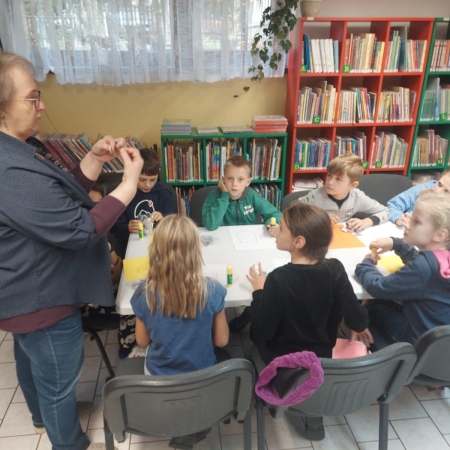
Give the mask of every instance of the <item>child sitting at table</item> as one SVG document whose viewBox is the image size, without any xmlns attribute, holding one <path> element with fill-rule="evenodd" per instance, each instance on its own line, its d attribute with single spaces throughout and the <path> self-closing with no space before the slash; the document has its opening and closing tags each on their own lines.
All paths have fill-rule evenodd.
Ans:
<svg viewBox="0 0 450 450">
<path fill-rule="evenodd" d="M 124 259 L 130 233 L 138 233 L 139 229 L 139 223 L 146 217 L 150 218 L 153 223 L 159 222 L 164 217 L 175 212 L 173 209 L 172 194 L 163 183 L 157 182 L 159 171 L 159 161 L 156 152 L 152 149 L 145 148 L 139 150 L 144 161 L 143 167 L 138 181 L 137 192 L 134 198 L 128 205 L 111 230 L 115 235 L 117 239 L 117 253 Z"/>
<path fill-rule="evenodd" d="M 291 262 L 274 270 L 265 277 L 260 262 L 258 268 L 252 266 L 247 277 L 254 289 L 251 307 L 251 324 L 250 335 L 264 363 L 268 364 L 277 357 L 295 352 L 312 351 L 319 357 L 331 358 L 332 350 L 336 343 L 339 325 L 343 319 L 351 331 L 351 340 L 359 339 L 368 347 L 373 340 L 367 328 L 368 324 L 367 313 L 357 299 L 342 263 L 336 259 L 325 259 L 333 234 L 331 221 L 329 215 L 319 207 L 296 202 L 283 211 L 279 233 L 276 239 L 278 249 L 290 252 Z M 299 429 L 307 439 L 319 440 L 325 437 L 321 418 L 307 419 L 303 417 L 304 426 Z M 307 427 L 314 426 L 314 432 Z"/>
<path fill-rule="evenodd" d="M 224 169 L 224 176 L 219 180 L 218 189 L 213 191 L 207 196 L 202 209 L 202 220 L 205 227 L 209 230 L 214 230 L 223 225 L 238 225 L 255 224 L 257 215 L 261 215 L 270 235 L 275 236 L 279 230 L 281 212 L 270 203 L 249 187 L 251 180 L 251 168 L 249 163 L 243 156 L 234 156 L 227 160 Z M 231 320 L 229 324 L 230 332 L 235 333 L 240 332 L 249 322 L 249 311 L 246 307 L 241 315 Z M 276 225 L 271 225 L 271 218 L 276 220 Z"/>
<path fill-rule="evenodd" d="M 228 343 L 229 333 L 224 308 L 226 289 L 216 280 L 203 276 L 202 271 L 203 264 L 200 239 L 197 228 L 193 221 L 185 216 L 169 215 L 162 220 L 154 232 L 153 241 L 149 248 L 150 268 L 145 282 L 138 287 L 130 301 L 136 316 L 136 337 L 138 345 L 148 348 L 145 364 L 145 374 L 166 375 L 187 373 L 205 368 L 217 364 L 213 346 L 223 347 Z"/>
<path fill-rule="evenodd" d="M 414 186 L 407 190 L 399 194 L 387 202 L 387 206 L 390 212 L 390 221 L 399 226 L 404 226 L 409 223 L 414 206 L 421 192 L 427 189 L 431 189 L 435 193 L 450 194 L 450 169 L 442 173 L 438 181 L 433 180 Z"/>
<path fill-rule="evenodd" d="M 357 188 L 364 171 L 363 163 L 360 157 L 352 153 L 348 153 L 335 158 L 328 164 L 325 185 L 319 188 L 310 191 L 306 196 L 299 198 L 300 202 L 313 204 L 325 210 L 330 216 L 332 223 L 345 222 L 348 229 L 355 232 L 359 232 L 369 227 L 387 222 L 389 218 L 389 212 L 388 208 L 373 199 L 369 198 L 366 194 Z"/>
<path fill-rule="evenodd" d="M 281 212 L 269 202 L 263 198 L 254 190 L 249 187 L 251 180 L 250 174 L 252 170 L 249 163 L 243 156 L 234 156 L 226 161 L 224 169 L 224 176 L 218 181 L 218 189 L 209 193 L 203 205 L 202 212 L 202 221 L 205 227 L 209 230 L 215 230 L 223 225 L 244 225 L 256 223 L 256 215 L 261 215 L 267 228 L 269 233 L 273 236 L 277 234 L 279 227 Z M 271 218 L 275 218 L 277 224 L 271 225 Z"/>
<path fill-rule="evenodd" d="M 141 348 L 136 344 L 135 333 L 135 315 L 120 315 L 120 321 L 118 333 L 119 353 L 119 359 L 123 360 L 129 357 L 144 356 Z M 107 236 L 110 250 L 111 264 L 111 280 L 115 296 L 117 293 L 118 286 L 123 266 L 122 258 L 119 257 L 116 252 L 116 238 L 109 232 Z M 115 307 L 102 307 L 90 304 L 82 308 L 82 316 L 86 317 L 93 314 L 115 314 Z M 104 188 L 101 184 L 96 183 L 88 194 L 94 204 L 99 203 L 106 193 Z"/>
<path fill-rule="evenodd" d="M 414 343 L 426 331 L 437 326 L 450 324 L 450 201 L 446 194 L 437 194 L 428 191 L 421 194 L 416 202 L 411 219 L 406 225 L 403 239 L 393 238 L 381 238 L 371 242 L 370 246 L 379 249 L 377 255 L 368 254 L 356 268 L 355 273 L 368 293 L 378 300 L 367 300 L 371 327 L 377 349 L 393 341 Z M 374 265 L 380 258 L 379 254 L 392 250 L 405 261 L 405 266 L 396 272 L 384 277 Z"/>
</svg>

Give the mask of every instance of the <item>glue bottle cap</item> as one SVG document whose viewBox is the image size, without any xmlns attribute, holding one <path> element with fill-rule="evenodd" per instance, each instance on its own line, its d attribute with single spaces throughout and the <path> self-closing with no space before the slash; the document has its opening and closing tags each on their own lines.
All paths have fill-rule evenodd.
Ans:
<svg viewBox="0 0 450 450">
<path fill-rule="evenodd" d="M 232 266 L 227 266 L 227 274 L 232 274 L 233 269 Z"/>
</svg>

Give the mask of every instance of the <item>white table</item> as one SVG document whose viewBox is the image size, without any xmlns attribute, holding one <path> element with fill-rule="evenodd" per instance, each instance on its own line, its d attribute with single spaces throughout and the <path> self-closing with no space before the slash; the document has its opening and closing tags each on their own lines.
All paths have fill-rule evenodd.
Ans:
<svg viewBox="0 0 450 450">
<path fill-rule="evenodd" d="M 289 262 L 290 253 L 277 250 L 274 237 L 273 239 L 273 248 L 246 250 L 236 250 L 233 241 L 230 229 L 249 231 L 255 229 L 263 229 L 265 225 L 256 225 L 254 226 L 222 227 L 214 231 L 209 231 L 204 228 L 198 228 L 201 238 L 213 240 L 209 245 L 204 245 L 202 250 L 204 262 L 208 269 L 212 265 L 221 265 L 219 279 L 222 281 L 226 279 L 226 266 L 232 265 L 233 269 L 233 284 L 228 290 L 225 303 L 225 307 L 233 307 L 249 305 L 252 299 L 252 288 L 246 277 L 250 266 L 261 261 L 264 272 L 269 272 L 280 265 Z M 356 266 L 370 250 L 367 246 L 376 238 L 392 236 L 403 237 L 403 230 L 389 222 L 382 225 L 371 227 L 356 235 L 367 247 L 330 250 L 326 256 L 339 259 L 344 265 L 356 295 L 360 299 L 370 298 L 369 294 L 364 290 L 354 274 L 354 270 Z M 137 284 L 136 282 L 125 282 L 123 272 L 122 274 L 116 301 L 116 309 L 118 313 L 125 315 L 133 313 L 130 303 L 131 298 Z M 131 234 L 127 249 L 126 258 L 145 257 L 148 253 L 149 235 L 139 241 L 137 234 Z M 380 271 L 385 270 L 381 266 Z"/>
</svg>

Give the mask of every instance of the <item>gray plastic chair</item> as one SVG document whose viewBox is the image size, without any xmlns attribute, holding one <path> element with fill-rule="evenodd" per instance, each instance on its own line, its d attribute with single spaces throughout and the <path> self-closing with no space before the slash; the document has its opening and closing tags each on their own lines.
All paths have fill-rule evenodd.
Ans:
<svg viewBox="0 0 450 450">
<path fill-rule="evenodd" d="M 205 200 L 209 193 L 214 190 L 218 189 L 217 183 L 216 185 L 208 186 L 198 189 L 193 193 L 190 203 L 190 210 L 189 217 L 195 222 L 198 227 L 203 227 L 202 216 L 202 208 Z"/>
<path fill-rule="evenodd" d="M 178 202 L 178 198 L 175 189 L 172 185 L 162 182 L 160 183 L 163 185 L 171 192 L 172 196 L 172 202 L 174 211 L 177 215 L 179 213 Z"/>
<path fill-rule="evenodd" d="M 435 387 L 440 386 L 450 386 L 450 325 L 444 325 L 432 329 L 424 333 L 416 342 L 414 346 L 417 354 L 417 361 L 413 369 L 407 384 L 411 383 Z"/>
<path fill-rule="evenodd" d="M 408 343 L 397 343 L 369 355 L 361 357 L 348 359 L 336 359 L 320 358 L 324 372 L 324 382 L 313 395 L 301 403 L 288 408 L 268 405 L 269 411 L 274 418 L 280 418 L 286 411 L 291 416 L 311 416 L 316 417 L 348 414 L 359 410 L 376 402 L 380 404 L 379 423 L 379 450 L 388 450 L 388 432 L 389 404 L 402 389 L 416 360 L 416 354 L 413 346 Z M 258 450 L 265 450 L 264 401 L 257 396 L 257 422 Z M 284 392 L 284 396 L 293 390 L 299 384 L 295 382 L 295 375 L 303 381 L 305 375 L 305 369 L 278 369 L 278 376 L 284 376 L 293 388 Z M 264 367 L 264 363 L 256 351 L 253 358 L 258 373 Z"/>
<path fill-rule="evenodd" d="M 363 176 L 360 180 L 358 188 L 371 198 L 376 200 L 386 206 L 388 201 L 397 195 L 413 186 L 411 179 L 405 176 L 396 174 L 391 174 L 376 173 L 372 174 L 368 174 Z"/>
<path fill-rule="evenodd" d="M 206 369 L 183 375 L 167 376 L 122 375 L 128 373 L 143 373 L 143 358 L 134 358 L 120 363 L 116 370 L 116 377 L 106 383 L 103 389 L 104 429 L 106 446 L 107 450 L 114 450 L 113 434 L 118 443 L 124 441 L 126 432 L 141 435 L 149 435 L 178 438 L 172 440 L 170 446 L 174 445 L 178 448 L 190 449 L 198 440 L 204 437 L 210 428 L 234 416 L 238 422 L 244 422 L 244 450 L 251 450 L 251 399 L 254 383 L 254 366 L 246 359 L 231 359 Z"/>
<path fill-rule="evenodd" d="M 301 197 L 306 196 L 309 192 L 309 190 L 302 190 L 304 191 L 299 191 L 293 192 L 284 196 L 281 202 L 280 209 L 282 211 L 291 205 L 291 203 Z"/>
</svg>

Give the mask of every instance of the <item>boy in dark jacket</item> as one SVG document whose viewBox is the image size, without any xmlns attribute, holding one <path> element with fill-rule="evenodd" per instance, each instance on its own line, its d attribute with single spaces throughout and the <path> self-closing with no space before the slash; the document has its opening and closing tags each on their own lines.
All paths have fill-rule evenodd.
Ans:
<svg viewBox="0 0 450 450">
<path fill-rule="evenodd" d="M 159 161 L 156 152 L 150 148 L 140 149 L 141 156 L 144 160 L 144 164 L 139 178 L 137 192 L 134 198 L 126 208 L 113 227 L 111 231 L 117 237 L 117 254 L 124 259 L 130 233 L 138 233 L 138 225 L 145 217 L 150 219 L 154 223 L 159 222 L 164 216 L 174 213 L 172 198 L 172 194 L 163 183 L 157 182 L 159 170 Z"/>
</svg>

